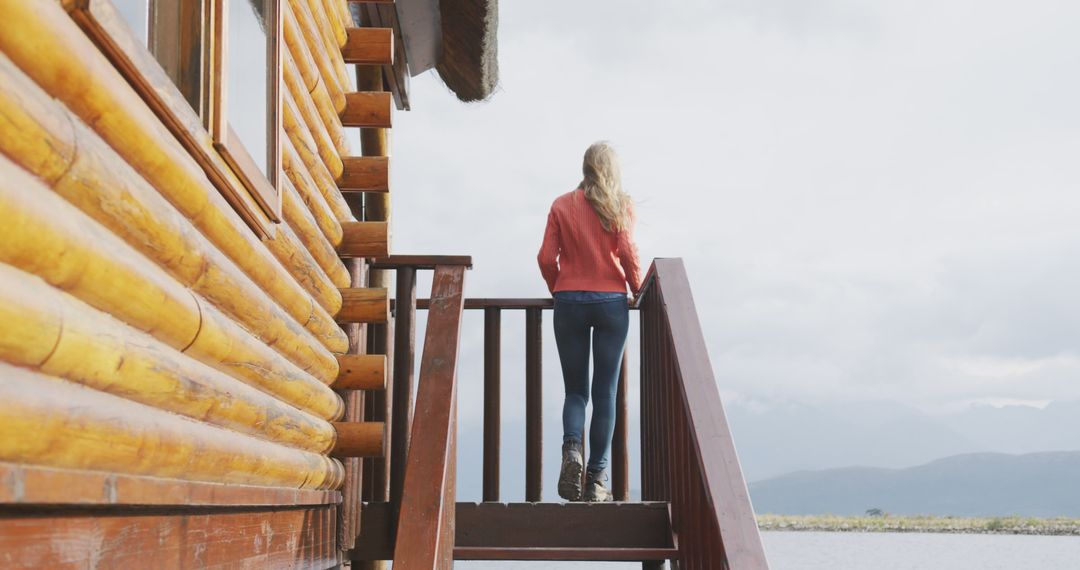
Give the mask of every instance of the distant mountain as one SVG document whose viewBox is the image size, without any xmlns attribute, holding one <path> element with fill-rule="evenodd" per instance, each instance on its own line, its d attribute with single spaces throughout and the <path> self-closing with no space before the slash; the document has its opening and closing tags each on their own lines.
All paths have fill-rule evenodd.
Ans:
<svg viewBox="0 0 1080 570">
<path fill-rule="evenodd" d="M 995 452 L 1020 454 L 1044 451 L 1080 449 L 1080 402 L 1055 402 L 1042 409 L 1028 406 L 971 406 L 949 414 L 928 414 L 913 408 L 889 402 L 862 402 L 819 406 L 797 405 L 771 405 L 760 410 L 736 403 L 725 406 L 747 481 L 756 481 L 795 471 L 828 469 L 858 465 L 899 468 L 922 464 L 938 458 L 968 453 Z"/>
<path fill-rule="evenodd" d="M 750 484 L 750 492 L 756 512 L 778 514 L 825 514 L 852 515 L 863 514 L 867 509 L 878 508 L 890 513 L 911 515 L 918 514 L 969 516 L 998 516 L 1011 515 L 1045 517 L 1061 516 L 1080 517 L 1080 452 L 1042 452 L 1022 455 L 980 453 L 952 456 L 915 467 L 899 469 L 857 467 L 798 472 Z"/>
</svg>

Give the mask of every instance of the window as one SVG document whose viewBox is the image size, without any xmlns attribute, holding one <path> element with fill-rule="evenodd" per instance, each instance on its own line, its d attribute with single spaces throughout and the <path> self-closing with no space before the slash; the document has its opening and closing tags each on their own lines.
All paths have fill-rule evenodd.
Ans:
<svg viewBox="0 0 1080 570">
<path fill-rule="evenodd" d="M 280 221 L 280 155 L 278 138 L 281 125 L 280 93 L 282 32 L 279 0 L 74 0 L 68 4 L 70 13 L 202 167 L 215 186 L 260 237 L 272 235 L 265 224 Z"/>
<path fill-rule="evenodd" d="M 280 27 L 279 0 L 217 0 L 215 31 L 217 80 L 211 102 L 210 129 L 219 150 L 271 218 L 277 220 L 280 214 L 280 195 L 277 191 L 280 168 L 278 137 L 281 121 L 280 97 L 278 90 L 281 80 Z"/>
</svg>

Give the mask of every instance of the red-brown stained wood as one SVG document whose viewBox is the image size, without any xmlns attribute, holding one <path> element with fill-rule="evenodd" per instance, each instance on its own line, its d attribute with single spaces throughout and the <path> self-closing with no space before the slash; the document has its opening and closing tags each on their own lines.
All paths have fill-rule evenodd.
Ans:
<svg viewBox="0 0 1080 570">
<path fill-rule="evenodd" d="M 486 503 L 458 503 L 456 507 L 457 519 L 456 547 L 539 548 L 672 548 L 673 543 L 667 502 L 636 503 Z"/>
<path fill-rule="evenodd" d="M 52 570 L 99 568 L 152 568 L 159 570 L 206 568 L 273 568 L 326 569 L 339 563 L 340 554 L 336 547 L 336 518 L 333 506 L 242 512 L 199 511 L 171 514 L 129 512 L 114 515 L 109 511 L 92 511 L 97 516 L 87 516 L 86 512 L 63 512 L 23 516 L 8 513 L 0 517 L 0 551 L 4 568 L 48 568 Z"/>
<path fill-rule="evenodd" d="M 629 481 L 628 422 L 627 384 L 629 380 L 629 355 L 628 346 L 623 355 L 617 389 L 616 402 L 616 413 L 611 453 L 611 488 L 615 501 L 630 501 Z"/>
<path fill-rule="evenodd" d="M 354 27 L 347 29 L 347 39 L 345 44 L 342 48 L 342 54 L 346 63 L 351 64 L 376 65 L 393 65 L 394 43 L 393 30 L 389 28 Z"/>
<path fill-rule="evenodd" d="M 532 307 L 526 311 L 526 420 L 526 433 L 525 460 L 526 468 L 525 495 L 527 501 L 538 502 L 542 500 L 542 442 L 543 434 L 542 421 L 542 308 Z"/>
<path fill-rule="evenodd" d="M 345 93 L 346 106 L 341 115 L 342 126 L 351 127 L 382 128 L 392 128 L 392 95 L 388 92 L 369 91 Z"/>
<path fill-rule="evenodd" d="M 433 306 L 430 310 L 420 370 L 414 423 L 410 450 L 423 450 L 423 453 L 410 453 L 405 475 L 405 492 L 402 498 L 394 556 L 395 566 L 410 570 L 451 568 L 453 564 L 454 530 L 454 476 L 456 427 L 456 369 L 463 305 L 464 268 L 460 266 L 436 267 L 432 290 Z"/>
<path fill-rule="evenodd" d="M 438 265 L 459 265 L 472 269 L 472 256 L 423 255 L 393 255 L 388 257 L 372 259 L 370 266 L 374 269 L 395 269 L 405 267 L 411 267 L 415 269 L 433 269 Z"/>
<path fill-rule="evenodd" d="M 337 181 L 338 188 L 343 192 L 384 192 L 389 191 L 389 157 L 362 156 L 364 157 L 342 157 L 343 165 L 343 173 Z"/>
<path fill-rule="evenodd" d="M 676 532 L 680 542 L 680 567 L 691 569 L 720 567 L 764 569 L 768 567 L 746 486 L 725 415 L 683 262 L 677 259 L 656 259 L 646 279 L 647 286 L 642 295 L 642 434 L 643 494 L 646 499 L 671 501 Z M 646 434 L 658 434 L 645 440 Z"/>
<path fill-rule="evenodd" d="M 333 448 L 329 453 L 335 457 L 380 457 L 385 455 L 387 441 L 384 422 L 334 422 L 333 425 L 337 432 L 337 439 Z"/>
<path fill-rule="evenodd" d="M 387 290 L 382 288 L 346 288 L 340 290 L 343 302 L 342 307 L 336 317 L 339 322 L 348 323 L 386 323 L 389 319 L 390 308 Z"/>
<path fill-rule="evenodd" d="M 331 385 L 334 389 L 343 390 L 385 390 L 387 379 L 387 355 L 373 354 L 347 354 L 345 355 L 337 355 L 339 366 L 339 373 L 337 378 Z"/>
<path fill-rule="evenodd" d="M 484 309 L 484 393 L 483 422 L 483 501 L 498 501 L 500 493 L 500 468 L 501 388 L 501 313 L 498 307 Z"/>
<path fill-rule="evenodd" d="M 343 234 L 342 241 L 337 248 L 338 254 L 342 257 L 383 257 L 388 255 L 389 245 L 389 224 L 385 222 L 343 222 L 342 226 Z"/>
</svg>

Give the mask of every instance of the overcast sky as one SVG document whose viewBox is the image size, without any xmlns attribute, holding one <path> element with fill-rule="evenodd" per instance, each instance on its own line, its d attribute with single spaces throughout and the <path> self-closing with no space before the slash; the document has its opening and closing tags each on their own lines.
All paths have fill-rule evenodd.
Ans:
<svg viewBox="0 0 1080 570">
<path fill-rule="evenodd" d="M 413 111 L 397 114 L 394 132 L 394 252 L 471 253 L 476 264 L 467 281 L 469 296 L 546 296 L 535 260 L 549 204 L 578 183 L 582 151 L 596 139 L 612 140 L 622 156 L 625 188 L 635 197 L 641 220 L 637 235 L 642 255 L 685 258 L 722 392 L 728 400 L 764 405 L 887 399 L 933 411 L 976 402 L 1039 402 L 1080 399 L 1080 35 L 1080 3 L 1069 0 L 910 0 L 903 2 L 828 0 L 685 1 L 665 8 L 652 1 L 539 2 L 502 1 L 500 8 L 499 52 L 502 87 L 487 104 L 462 105 L 430 73 L 412 80 Z M 462 370 L 467 379 L 479 371 L 479 318 L 470 318 Z M 549 353 L 546 396 L 558 396 L 560 378 Z M 503 343 L 514 349 L 520 325 L 509 319 Z M 517 375 L 521 364 L 504 364 Z"/>
</svg>

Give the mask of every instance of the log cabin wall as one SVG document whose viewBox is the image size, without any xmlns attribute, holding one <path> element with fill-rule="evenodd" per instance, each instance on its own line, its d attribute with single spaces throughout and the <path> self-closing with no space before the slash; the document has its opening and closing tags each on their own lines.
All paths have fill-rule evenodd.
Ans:
<svg viewBox="0 0 1080 570">
<path fill-rule="evenodd" d="M 149 551 L 159 556 L 159 568 L 244 563 L 326 568 L 338 564 L 356 532 L 357 512 L 342 512 L 342 493 L 356 495 L 360 486 L 357 456 L 382 454 L 382 425 L 334 422 L 360 420 L 358 393 L 334 389 L 341 376 L 350 388 L 379 384 L 359 377 L 385 376 L 385 359 L 347 356 L 364 350 L 362 323 L 387 321 L 386 290 L 367 289 L 362 258 L 387 255 L 387 224 L 357 220 L 362 200 L 345 200 L 338 183 L 353 175 L 352 189 L 386 191 L 386 162 L 353 158 L 341 118 L 356 126 L 388 126 L 390 97 L 356 93 L 342 53 L 352 26 L 345 0 L 273 0 L 277 26 L 265 27 L 279 46 L 277 145 L 281 175 L 255 181 L 229 134 L 217 137 L 208 105 L 224 76 L 207 75 L 201 90 L 176 79 L 187 72 L 136 43 L 110 0 L 0 0 L 0 376 L 0 559 L 5 567 L 85 567 L 91 560 L 117 567 L 136 565 Z M 221 0 L 178 0 L 175 6 L 200 4 L 206 26 L 222 16 Z M 206 65 L 222 55 L 202 45 Z"/>
</svg>

